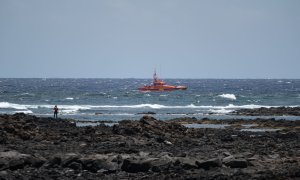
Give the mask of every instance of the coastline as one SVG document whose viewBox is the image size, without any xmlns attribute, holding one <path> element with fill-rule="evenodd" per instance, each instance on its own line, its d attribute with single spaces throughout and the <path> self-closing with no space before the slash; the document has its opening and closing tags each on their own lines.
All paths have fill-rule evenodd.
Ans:
<svg viewBox="0 0 300 180">
<path fill-rule="evenodd" d="M 291 121 L 270 119 L 266 120 L 220 120 L 206 119 L 198 120 L 194 118 L 182 118 L 165 121 L 157 120 L 150 116 L 144 116 L 139 120 L 135 121 L 125 120 L 118 122 L 118 125 L 108 126 L 101 124 L 97 126 L 77 127 L 76 121 L 63 119 L 43 118 L 20 113 L 12 115 L 0 115 L 1 132 L 0 147 L 0 178 L 5 179 L 110 179 L 191 179 L 196 178 L 201 179 L 289 179 L 300 178 L 300 121 Z M 187 128 L 182 124 L 230 124 L 225 128 Z M 281 130 L 275 131 L 264 131 L 260 132 L 242 131 L 243 125 L 256 124 L 247 128 L 272 128 Z"/>
</svg>

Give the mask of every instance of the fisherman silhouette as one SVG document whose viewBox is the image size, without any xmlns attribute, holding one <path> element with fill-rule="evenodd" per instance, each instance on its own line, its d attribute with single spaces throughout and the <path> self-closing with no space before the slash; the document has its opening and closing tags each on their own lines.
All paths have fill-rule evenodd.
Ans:
<svg viewBox="0 0 300 180">
<path fill-rule="evenodd" d="M 57 120 L 58 108 L 56 104 L 53 109 L 54 113 L 54 118 L 56 118 Z"/>
</svg>

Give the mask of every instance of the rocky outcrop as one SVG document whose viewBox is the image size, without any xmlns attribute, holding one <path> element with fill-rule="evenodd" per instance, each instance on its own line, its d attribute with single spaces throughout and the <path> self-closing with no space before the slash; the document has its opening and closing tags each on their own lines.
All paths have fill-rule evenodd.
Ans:
<svg viewBox="0 0 300 180">
<path fill-rule="evenodd" d="M 111 127 L 103 125 L 92 127 L 76 127 L 74 121 L 48 118 L 43 118 L 22 114 L 0 115 L 0 179 L 198 179 L 294 179 L 300 176 L 299 142 L 300 136 L 297 123 L 288 121 L 264 121 L 254 120 L 259 125 L 279 126 L 287 129 L 277 132 L 241 132 L 239 126 L 234 126 L 224 129 L 189 129 L 176 122 L 198 121 L 194 119 L 185 119 L 174 121 L 161 121 L 149 116 L 145 116 L 136 121 L 122 121 Z M 202 121 L 209 122 L 208 118 Z"/>
<path fill-rule="evenodd" d="M 261 107 L 262 108 L 250 109 L 243 109 L 237 110 L 231 113 L 236 115 L 253 116 L 282 116 L 286 115 L 295 116 L 300 116 L 300 107 L 273 107 L 269 108 Z"/>
</svg>

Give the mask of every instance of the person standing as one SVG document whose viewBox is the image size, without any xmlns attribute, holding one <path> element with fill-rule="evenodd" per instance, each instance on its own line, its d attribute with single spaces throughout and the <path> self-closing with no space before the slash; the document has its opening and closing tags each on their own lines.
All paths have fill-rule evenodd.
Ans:
<svg viewBox="0 0 300 180">
<path fill-rule="evenodd" d="M 54 118 L 58 119 L 57 118 L 58 112 L 58 108 L 56 104 L 53 109 L 54 113 Z"/>
</svg>

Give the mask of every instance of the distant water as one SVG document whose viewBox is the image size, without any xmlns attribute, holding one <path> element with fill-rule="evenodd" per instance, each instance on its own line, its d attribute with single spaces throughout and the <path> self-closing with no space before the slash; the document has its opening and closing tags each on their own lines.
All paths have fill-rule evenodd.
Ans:
<svg viewBox="0 0 300 180">
<path fill-rule="evenodd" d="M 250 80 L 196 79 L 164 79 L 168 84 L 188 86 L 188 90 L 184 91 L 160 92 L 140 92 L 136 89 L 142 85 L 151 83 L 151 79 L 0 79 L 0 113 L 5 113 L 12 114 L 18 112 L 22 112 L 42 116 L 52 116 L 52 109 L 55 104 L 61 109 L 59 116 L 65 118 L 72 118 L 84 120 L 110 120 L 139 119 L 142 115 L 138 113 L 148 112 L 152 112 L 156 113 L 155 117 L 161 119 L 169 119 L 179 117 L 194 117 L 199 118 L 208 117 L 220 119 L 232 117 L 225 114 L 236 109 L 243 108 L 275 107 L 282 106 L 300 106 L 300 80 L 289 79 L 280 80 L 276 79 Z M 288 119 L 298 119 L 298 117 L 281 117 Z"/>
</svg>

